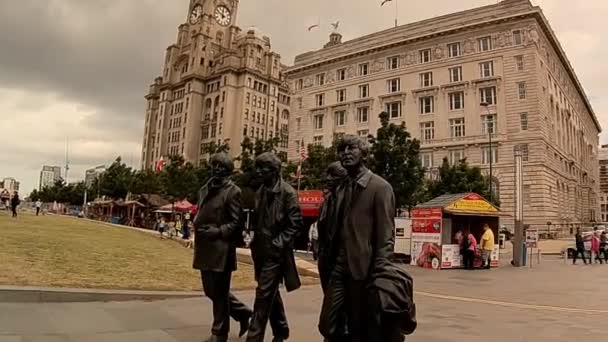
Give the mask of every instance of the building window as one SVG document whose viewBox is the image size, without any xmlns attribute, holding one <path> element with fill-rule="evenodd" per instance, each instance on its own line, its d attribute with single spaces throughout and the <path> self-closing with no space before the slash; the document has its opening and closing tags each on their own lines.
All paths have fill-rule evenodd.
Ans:
<svg viewBox="0 0 608 342">
<path fill-rule="evenodd" d="M 527 95 L 527 91 L 526 82 L 518 82 L 518 95 L 520 100 L 526 99 Z"/>
<path fill-rule="evenodd" d="M 324 106 L 325 102 L 324 94 L 319 94 L 315 95 L 315 103 L 317 107 L 321 107 Z"/>
<path fill-rule="evenodd" d="M 461 44 L 459 43 L 451 43 L 453 44 L 448 44 L 448 56 L 451 57 L 457 57 L 461 55 Z"/>
<path fill-rule="evenodd" d="M 322 145 L 323 143 L 323 137 L 322 135 L 320 136 L 314 136 L 313 139 L 313 145 Z"/>
<path fill-rule="evenodd" d="M 451 165 L 456 165 L 462 161 L 465 157 L 464 156 L 464 150 L 450 150 L 448 154 L 448 161 L 450 164 Z"/>
<path fill-rule="evenodd" d="M 386 104 L 386 110 L 389 114 L 389 118 L 391 119 L 395 119 L 401 117 L 401 113 L 402 105 L 400 101 L 399 102 L 395 102 L 389 103 Z"/>
<path fill-rule="evenodd" d="M 388 68 L 389 70 L 393 70 L 399 68 L 399 58 L 398 56 L 395 56 L 387 58 L 387 62 Z"/>
<path fill-rule="evenodd" d="M 434 123 L 435 122 L 432 121 L 428 122 L 424 122 L 420 123 L 421 135 L 421 140 L 424 141 L 432 141 L 434 138 Z"/>
<path fill-rule="evenodd" d="M 421 87 L 429 87 L 433 86 L 433 76 L 432 72 L 427 72 L 425 73 L 421 73 L 420 75 L 420 79 Z"/>
<path fill-rule="evenodd" d="M 433 157 L 432 153 L 421 153 L 420 156 L 420 158 L 422 166 L 423 167 L 428 169 L 433 167 Z"/>
<path fill-rule="evenodd" d="M 359 68 L 359 74 L 360 76 L 364 76 L 369 74 L 369 63 L 361 63 L 363 64 L 359 64 L 358 70 Z"/>
<path fill-rule="evenodd" d="M 450 110 L 460 110 L 464 109 L 464 92 L 457 92 L 453 93 L 449 93 L 449 106 Z"/>
<path fill-rule="evenodd" d="M 390 93 L 399 92 L 400 90 L 400 79 L 398 78 L 394 79 L 392 79 L 387 81 L 388 88 L 388 92 Z"/>
<path fill-rule="evenodd" d="M 449 120 L 450 128 L 450 136 L 453 138 L 457 138 L 466 136 L 465 135 L 465 119 L 463 118 L 459 118 L 457 119 L 453 119 Z"/>
<path fill-rule="evenodd" d="M 321 86 L 325 84 L 325 74 L 319 74 L 317 75 L 316 76 L 316 84 L 317 86 Z"/>
<path fill-rule="evenodd" d="M 339 89 L 341 90 L 337 90 L 337 102 L 340 103 L 346 101 L 346 89 Z"/>
<path fill-rule="evenodd" d="M 520 116 L 520 126 L 522 131 L 527 131 L 528 129 L 528 113 L 521 113 Z"/>
<path fill-rule="evenodd" d="M 485 134 L 496 134 L 496 126 L 497 122 L 495 113 L 491 115 L 483 115 L 482 118 L 482 133 Z"/>
<path fill-rule="evenodd" d="M 296 129 L 299 131 L 301 128 L 301 118 L 297 118 L 296 121 Z"/>
<path fill-rule="evenodd" d="M 323 129 L 323 127 L 324 115 L 315 115 L 313 125 L 314 123 L 314 128 L 315 130 L 319 130 Z"/>
<path fill-rule="evenodd" d="M 300 90 L 303 89 L 303 79 L 298 79 L 296 82 L 296 90 Z"/>
<path fill-rule="evenodd" d="M 522 161 L 529 161 L 529 145 L 527 144 L 521 144 L 520 143 L 519 148 L 522 154 Z"/>
<path fill-rule="evenodd" d="M 249 116 L 249 109 L 245 109 L 244 118 L 246 120 L 248 120 Z"/>
<path fill-rule="evenodd" d="M 345 126 L 346 122 L 346 112 L 344 111 L 339 111 L 335 113 L 335 124 L 338 128 L 339 127 Z"/>
<path fill-rule="evenodd" d="M 369 119 L 368 117 L 369 115 L 369 107 L 360 107 L 358 108 L 357 109 L 357 119 L 358 123 L 367 123 Z"/>
<path fill-rule="evenodd" d="M 369 85 L 367 84 L 363 85 L 360 85 L 359 88 L 359 97 L 362 98 L 367 98 L 369 95 Z"/>
<path fill-rule="evenodd" d="M 462 75 L 462 67 L 458 66 L 460 67 L 457 67 L 449 68 L 450 82 L 452 83 L 457 82 L 461 82 L 463 78 Z"/>
<path fill-rule="evenodd" d="M 431 54 L 431 49 L 425 49 L 419 51 L 420 58 L 420 62 L 423 63 L 428 63 L 432 61 Z"/>
<path fill-rule="evenodd" d="M 367 137 L 369 134 L 369 130 L 367 129 L 363 129 L 365 130 L 359 130 L 357 131 L 357 135 L 363 137 Z"/>
<path fill-rule="evenodd" d="M 489 51 L 492 49 L 491 38 L 490 36 L 486 36 L 488 37 L 483 37 L 478 39 L 479 45 L 479 51 L 482 52 Z"/>
<path fill-rule="evenodd" d="M 493 147 L 483 147 L 482 150 L 482 164 L 489 164 L 491 160 L 492 164 L 497 163 L 498 159 L 498 152 L 496 147 L 492 146 Z"/>
<path fill-rule="evenodd" d="M 486 103 L 489 105 L 496 105 L 496 87 L 489 87 L 485 88 L 481 88 L 479 89 L 480 93 L 480 99 L 481 103 Z"/>
<path fill-rule="evenodd" d="M 420 114 L 429 114 L 434 112 L 434 97 L 432 96 L 427 96 L 425 97 L 421 97 L 419 101 L 420 101 Z"/>
<path fill-rule="evenodd" d="M 493 61 L 486 61 L 488 62 L 484 62 L 480 63 L 480 70 L 481 78 L 493 77 L 494 75 L 494 66 Z"/>
<path fill-rule="evenodd" d="M 513 39 L 514 45 L 521 45 L 522 43 L 522 35 L 521 30 L 517 30 L 513 31 Z"/>
<path fill-rule="evenodd" d="M 341 69 L 337 70 L 337 80 L 342 81 L 346 79 L 346 69 Z"/>
<path fill-rule="evenodd" d="M 524 60 L 523 56 L 519 55 L 521 56 L 515 56 L 515 59 L 517 71 L 523 71 L 524 69 Z"/>
</svg>

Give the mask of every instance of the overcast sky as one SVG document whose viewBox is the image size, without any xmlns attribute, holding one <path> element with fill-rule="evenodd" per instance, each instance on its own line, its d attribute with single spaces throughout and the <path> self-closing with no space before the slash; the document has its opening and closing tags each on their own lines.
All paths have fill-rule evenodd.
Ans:
<svg viewBox="0 0 608 342">
<path fill-rule="evenodd" d="M 189 0 L 0 0 L 0 139 L 3 147 L 0 151 L 0 178 L 15 177 L 22 183 L 21 194 L 26 195 L 38 185 L 39 172 L 43 164 L 64 165 L 66 139 L 70 139 L 70 181 L 83 179 L 85 168 L 112 162 L 119 155 L 128 163 L 138 168 L 143 130 L 144 96 L 148 86 L 161 69 L 165 48 L 175 40 L 178 25 L 185 21 Z M 340 31 L 348 39 L 391 27 L 394 21 L 395 10 L 393 6 L 379 7 L 380 0 L 241 0 L 238 23 L 241 27 L 255 26 L 271 37 L 274 50 L 280 53 L 285 64 L 292 64 L 294 55 L 305 51 L 321 48 L 330 32 L 330 21 L 341 20 Z M 562 43 L 586 91 L 603 126 L 608 128 L 608 118 L 604 113 L 608 108 L 608 27 L 605 22 L 608 15 L 608 0 L 569 1 L 561 0 L 534 0 L 544 11 Z M 405 23 L 497 2 L 497 0 L 406 0 L 399 2 L 399 22 Z M 307 32 L 305 27 L 321 22 L 321 30 Z M 608 142 L 608 134 L 604 133 L 600 142 Z"/>
</svg>

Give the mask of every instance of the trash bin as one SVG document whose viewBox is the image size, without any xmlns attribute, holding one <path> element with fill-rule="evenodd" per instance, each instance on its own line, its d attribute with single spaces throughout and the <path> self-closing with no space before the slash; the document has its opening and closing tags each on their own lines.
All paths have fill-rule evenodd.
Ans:
<svg viewBox="0 0 608 342">
<path fill-rule="evenodd" d="M 499 245 L 500 249 L 504 249 L 506 248 L 505 244 L 506 240 L 506 235 L 504 234 L 499 234 Z"/>
</svg>

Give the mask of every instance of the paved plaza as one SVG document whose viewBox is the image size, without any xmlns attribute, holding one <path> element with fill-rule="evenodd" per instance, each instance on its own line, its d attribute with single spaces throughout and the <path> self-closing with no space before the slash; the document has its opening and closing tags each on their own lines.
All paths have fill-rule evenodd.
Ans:
<svg viewBox="0 0 608 342">
<path fill-rule="evenodd" d="M 571 341 L 578 338 L 587 341 L 605 341 L 608 334 L 605 318 L 608 314 L 608 265 L 591 266 L 564 264 L 563 260 L 547 257 L 533 268 L 517 269 L 507 266 L 490 271 L 431 271 L 407 267 L 415 278 L 416 297 L 419 313 L 419 329 L 408 341 L 421 342 L 464 341 Z M 68 341 L 191 342 L 200 341 L 208 334 L 211 317 L 210 302 L 203 298 L 141 302 L 36 304 L 0 303 L 0 342 L 64 342 Z M 292 331 L 291 341 L 320 341 L 316 327 L 321 298 L 319 287 L 306 287 L 285 297 Z M 238 292 L 238 295 L 250 304 L 253 299 L 253 291 Z M 238 328 L 233 324 L 233 333 Z M 233 336 L 231 341 L 239 340 Z"/>
</svg>

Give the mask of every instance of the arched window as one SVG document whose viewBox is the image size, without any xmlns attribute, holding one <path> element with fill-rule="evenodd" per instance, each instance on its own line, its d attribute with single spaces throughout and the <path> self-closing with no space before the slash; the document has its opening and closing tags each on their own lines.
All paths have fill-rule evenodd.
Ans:
<svg viewBox="0 0 608 342">
<path fill-rule="evenodd" d="M 290 114 L 288 110 L 283 110 L 282 114 L 282 118 L 285 120 L 289 120 L 289 116 Z"/>
<path fill-rule="evenodd" d="M 220 97 L 218 96 L 216 96 L 214 103 L 214 108 L 218 106 L 220 101 Z"/>
</svg>

